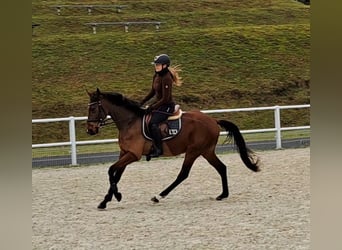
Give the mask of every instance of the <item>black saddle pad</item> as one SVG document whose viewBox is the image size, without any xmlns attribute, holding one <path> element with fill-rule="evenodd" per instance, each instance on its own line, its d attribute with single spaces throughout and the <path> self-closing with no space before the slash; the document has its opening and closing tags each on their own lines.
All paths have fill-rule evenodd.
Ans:
<svg viewBox="0 0 342 250">
<path fill-rule="evenodd" d="M 180 132 L 181 128 L 181 116 L 180 118 L 173 120 L 169 120 L 162 122 L 159 126 L 162 136 L 162 140 L 168 140 L 174 138 Z M 149 140 L 153 140 L 152 139 L 150 135 L 150 132 L 148 128 L 148 124 L 146 120 L 146 114 L 143 118 L 142 127 L 142 132 L 145 138 Z"/>
</svg>

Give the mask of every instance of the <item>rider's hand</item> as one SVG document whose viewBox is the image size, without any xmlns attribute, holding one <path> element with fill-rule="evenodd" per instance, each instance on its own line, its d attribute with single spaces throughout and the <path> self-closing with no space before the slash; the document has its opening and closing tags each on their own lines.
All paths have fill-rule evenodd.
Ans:
<svg viewBox="0 0 342 250">
<path fill-rule="evenodd" d="M 145 109 L 146 114 L 147 113 L 151 113 L 152 111 L 152 110 L 151 106 L 147 106 Z"/>
</svg>

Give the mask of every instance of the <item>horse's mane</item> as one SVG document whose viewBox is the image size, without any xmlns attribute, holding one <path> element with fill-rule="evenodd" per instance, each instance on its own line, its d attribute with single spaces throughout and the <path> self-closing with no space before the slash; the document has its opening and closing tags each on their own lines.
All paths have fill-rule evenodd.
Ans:
<svg viewBox="0 0 342 250">
<path fill-rule="evenodd" d="M 101 94 L 109 101 L 113 104 L 118 106 L 122 106 L 131 111 L 139 117 L 141 117 L 145 114 L 145 110 L 141 108 L 140 104 L 137 101 L 131 100 L 122 95 L 123 94 L 112 92 L 106 92 Z"/>
</svg>

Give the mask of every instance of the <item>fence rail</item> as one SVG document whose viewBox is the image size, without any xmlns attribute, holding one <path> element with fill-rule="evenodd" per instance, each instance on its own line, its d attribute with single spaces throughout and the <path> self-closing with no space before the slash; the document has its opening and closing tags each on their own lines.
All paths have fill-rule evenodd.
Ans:
<svg viewBox="0 0 342 250">
<path fill-rule="evenodd" d="M 280 110 L 285 109 L 293 109 L 310 108 L 310 104 L 305 104 L 301 105 L 274 106 L 262 107 L 243 108 L 229 109 L 205 110 L 200 111 L 208 114 L 220 113 L 237 112 L 261 111 L 270 110 L 274 110 L 274 128 L 255 129 L 247 130 L 241 130 L 241 133 L 256 133 L 271 132 L 275 132 L 276 145 L 276 149 L 282 149 L 282 144 L 281 133 L 282 131 L 310 129 L 310 126 L 283 127 L 281 127 L 281 121 Z M 51 147 L 66 146 L 70 146 L 71 165 L 77 165 L 77 145 L 97 144 L 106 143 L 117 143 L 118 139 L 91 140 L 81 141 L 77 141 L 76 138 L 75 121 L 83 121 L 87 119 L 87 117 L 72 117 L 59 118 L 41 119 L 33 119 L 31 123 L 44 123 L 59 122 L 64 121 L 69 122 L 69 136 L 70 140 L 67 142 L 45 143 L 41 144 L 32 144 L 32 148 L 42 148 Z M 220 135 L 226 135 L 228 132 L 221 132 Z"/>
</svg>

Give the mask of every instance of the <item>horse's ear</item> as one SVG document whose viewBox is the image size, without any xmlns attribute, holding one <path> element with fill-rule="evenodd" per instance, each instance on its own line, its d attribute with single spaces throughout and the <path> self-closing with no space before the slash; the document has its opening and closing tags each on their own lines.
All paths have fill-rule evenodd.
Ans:
<svg viewBox="0 0 342 250">
<path fill-rule="evenodd" d="M 96 89 L 98 96 L 100 93 L 100 91 L 98 87 L 97 90 Z"/>
</svg>

